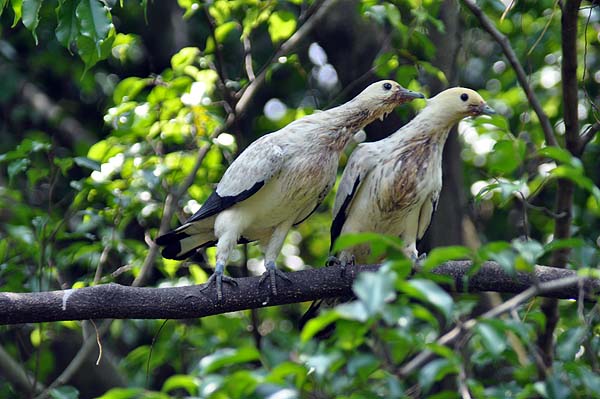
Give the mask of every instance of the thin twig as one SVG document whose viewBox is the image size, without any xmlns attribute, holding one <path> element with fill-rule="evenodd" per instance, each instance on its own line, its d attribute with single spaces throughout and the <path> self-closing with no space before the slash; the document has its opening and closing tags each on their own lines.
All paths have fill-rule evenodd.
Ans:
<svg viewBox="0 0 600 399">
<path fill-rule="evenodd" d="M 558 145 L 551 123 L 546 113 L 545 113 L 530 84 L 526 73 L 507 37 L 498 30 L 493 23 L 476 3 L 474 0 L 463 0 L 463 2 L 472 13 L 480 22 L 482 26 L 496 41 L 500 46 L 504 54 L 515 71 L 517 78 L 537 116 L 541 125 L 547 145 L 554 146 Z"/>
<path fill-rule="evenodd" d="M 250 82 L 254 81 L 256 77 L 254 72 L 253 65 L 251 46 L 251 42 L 248 34 L 243 37 L 244 55 L 244 61 L 246 73 Z"/>
<path fill-rule="evenodd" d="M 97 345 L 98 347 L 98 356 L 95 364 L 96 364 L 97 367 L 100 363 L 102 357 L 103 351 L 101 340 L 100 333 L 96 324 L 93 319 L 89 319 L 90 323 L 93 325 L 95 333 Z"/>
<path fill-rule="evenodd" d="M 90 336 L 88 336 L 79 350 L 67 367 L 63 371 L 42 393 L 38 395 L 35 399 L 43 399 L 48 398 L 51 390 L 68 382 L 77 371 L 79 371 L 83 363 L 88 357 L 97 345 L 97 341 Z M 106 320 L 98 329 L 98 336 L 101 337 L 108 329 L 112 321 Z"/>
<path fill-rule="evenodd" d="M 300 27 L 290 38 L 283 42 L 276 52 L 257 75 L 253 81 L 238 92 L 237 95 L 239 98 L 235 107 L 235 113 L 239 116 L 244 114 L 258 91 L 262 87 L 266 80 L 267 73 L 269 66 L 281 57 L 287 55 L 299 45 L 303 41 L 319 22 L 327 13 L 332 6 L 338 0 L 325 0 L 322 4 Z"/>
<path fill-rule="evenodd" d="M 562 288 L 570 286 L 579 282 L 583 278 L 578 276 L 572 276 L 557 280 L 543 283 L 536 287 L 532 287 L 486 312 L 476 319 L 474 318 L 462 323 L 460 327 L 456 327 L 436 340 L 436 345 L 449 345 L 462 336 L 461 332 L 472 330 L 477 324 L 479 319 L 488 319 L 497 317 L 502 314 L 510 311 L 536 295 L 562 289 Z M 413 358 L 397 372 L 399 377 L 403 378 L 411 374 L 435 357 L 434 353 L 430 351 L 423 351 Z"/>
</svg>

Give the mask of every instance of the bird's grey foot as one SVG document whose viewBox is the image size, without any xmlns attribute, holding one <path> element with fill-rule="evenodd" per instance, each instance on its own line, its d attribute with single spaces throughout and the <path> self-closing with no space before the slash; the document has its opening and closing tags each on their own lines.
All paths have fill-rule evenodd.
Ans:
<svg viewBox="0 0 600 399">
<path fill-rule="evenodd" d="M 333 255 L 330 255 L 327 259 L 325 263 L 325 266 L 328 267 L 340 265 L 342 264 L 340 260 L 340 259 Z"/>
<path fill-rule="evenodd" d="M 414 264 L 419 265 L 423 262 L 427 255 L 427 253 L 421 253 L 418 257 L 416 253 L 413 253 L 410 257 Z"/>
<path fill-rule="evenodd" d="M 271 287 L 271 291 L 276 297 L 277 293 L 276 278 L 277 276 L 291 284 L 291 280 L 287 277 L 285 273 L 277 269 L 274 262 L 268 262 L 266 265 L 266 269 L 267 269 L 260 279 L 259 281 L 259 285 L 263 284 L 269 277 L 269 282 Z"/>
<path fill-rule="evenodd" d="M 337 266 L 339 265 L 341 269 L 341 276 L 344 277 L 346 271 L 346 267 L 349 266 L 354 266 L 355 264 L 355 257 L 353 254 L 352 256 L 350 260 L 351 261 L 341 260 L 335 256 L 332 255 L 327 258 L 326 262 L 326 266 L 329 267 L 333 266 Z"/>
<path fill-rule="evenodd" d="M 216 264 L 215 271 L 209 278 L 202 288 L 199 289 L 199 291 L 203 291 L 207 289 L 214 284 L 216 287 L 217 293 L 217 297 L 218 301 L 221 301 L 223 297 L 222 288 L 222 284 L 225 283 L 229 284 L 233 286 L 239 285 L 235 279 L 230 277 L 223 274 L 224 270 L 224 266 L 221 262 Z"/>
</svg>

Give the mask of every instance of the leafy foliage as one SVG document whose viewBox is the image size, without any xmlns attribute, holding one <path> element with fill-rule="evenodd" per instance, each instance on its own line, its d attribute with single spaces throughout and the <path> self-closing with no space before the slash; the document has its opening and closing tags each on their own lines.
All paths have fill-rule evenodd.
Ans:
<svg viewBox="0 0 600 399">
<path fill-rule="evenodd" d="M 169 226 L 197 211 L 239 149 L 258 137 L 314 110 L 316 104 L 338 103 L 355 65 L 338 62 L 324 49 L 344 46 L 337 37 L 320 37 L 317 29 L 335 25 L 341 9 L 332 9 L 308 36 L 306 46 L 287 48 L 286 41 L 301 30 L 322 2 L 182 1 L 171 4 L 93 0 L 0 0 L 0 23 L 10 27 L 0 38 L 0 109 L 4 117 L 0 121 L 0 286 L 6 292 L 32 292 L 115 282 L 129 285 L 143 277 L 148 285 L 165 286 L 205 283 L 209 266 L 214 264 L 214 249 L 185 262 L 164 260 L 148 247 L 162 225 Z M 449 282 L 430 272 L 447 260 L 497 261 L 507 272 L 530 271 L 535 264 L 548 263 L 554 250 L 570 248 L 569 267 L 597 275 L 600 199 L 597 137 L 580 158 L 561 147 L 547 147 L 538 121 L 498 45 L 485 35 L 472 15 L 461 9 L 465 24 L 457 71 L 459 83 L 477 89 L 501 115 L 462 121 L 459 126 L 465 187 L 459 188 L 473 196 L 470 215 L 479 245 L 433 248 L 414 275 L 398 239 L 369 233 L 342 236 L 334 249 L 369 242 L 375 261 L 385 256 L 385 263 L 377 272 L 361 274 L 354 284 L 355 299 L 323 311 L 300 330 L 297 323 L 307 306 L 303 304 L 182 321 L 114 320 L 101 340 L 106 352 L 98 366 L 85 366 L 94 383 L 77 376 L 48 392 L 54 398 L 100 397 L 104 399 L 197 397 L 216 398 L 308 397 L 407 397 L 411 390 L 421 397 L 454 398 L 463 386 L 475 397 L 592 397 L 600 390 L 598 373 L 599 333 L 596 306 L 561 301 L 552 368 L 541 367 L 535 341 L 548 322 L 536 299 L 499 318 L 479 318 L 479 295 L 449 295 L 442 287 Z M 429 92 L 431 81 L 449 82 L 435 59 L 445 45 L 432 39 L 432 32 L 444 32 L 440 0 L 362 1 L 353 9 L 344 4 L 343 26 L 352 18 L 362 37 L 373 36 L 384 43 L 368 63 L 374 78 L 393 78 L 409 89 Z M 563 144 L 564 123 L 560 84 L 560 9 L 554 0 L 516 3 L 507 11 L 497 2 L 481 1 L 483 10 L 506 36 L 527 69 L 535 92 Z M 0 327 L 0 347 L 46 387 L 56 379 L 79 347 L 84 323 L 64 322 L 49 325 Z M 289 234 L 280 259 L 291 270 L 324 263 L 329 247 L 331 195 L 317 213 Z M 598 12 L 591 2 L 579 17 L 580 66 L 580 122 L 583 128 L 597 121 Z M 576 184 L 571 239 L 554 239 L 556 182 L 566 179 Z M 236 275 L 262 272 L 260 250 L 254 245 L 236 250 L 229 272 Z M 458 341 L 447 345 L 438 338 L 470 319 L 476 323 Z M 0 397 L 24 397 L 27 388 L 12 380 L 1 380 Z M 436 356 L 421 367 L 406 371 L 406 362 L 427 350 Z M 262 86 L 241 113 L 235 106 L 259 80 Z M 171 29 L 188 39 L 172 44 L 153 11 Z M 343 51 L 368 54 L 374 42 L 356 42 Z M 404 106 L 395 116 L 405 122 L 415 110 Z M 160 59 L 156 40 L 166 47 L 168 55 Z"/>
</svg>

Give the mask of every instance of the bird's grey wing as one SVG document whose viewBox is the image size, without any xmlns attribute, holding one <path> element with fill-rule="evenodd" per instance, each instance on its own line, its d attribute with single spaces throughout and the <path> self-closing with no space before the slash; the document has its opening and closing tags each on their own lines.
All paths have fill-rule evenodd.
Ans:
<svg viewBox="0 0 600 399">
<path fill-rule="evenodd" d="M 200 220 L 214 215 L 250 197 L 260 190 L 265 184 L 270 179 L 281 170 L 285 154 L 283 148 L 275 142 L 273 135 L 267 135 L 251 144 L 228 168 L 216 188 L 198 211 L 185 222 L 188 223 Z"/>
<path fill-rule="evenodd" d="M 372 170 L 375 164 L 373 155 L 368 143 L 359 145 L 352 154 L 342 176 L 336 195 L 333 212 L 333 220 L 330 233 L 331 234 L 330 249 L 332 248 L 335 241 L 339 236 L 346 220 L 353 200 L 361 185 L 370 171 Z"/>
<path fill-rule="evenodd" d="M 417 239 L 421 240 L 430 225 L 433 214 L 436 210 L 439 197 L 439 192 L 434 192 L 427 198 L 422 206 L 420 211 L 418 224 Z"/>
</svg>

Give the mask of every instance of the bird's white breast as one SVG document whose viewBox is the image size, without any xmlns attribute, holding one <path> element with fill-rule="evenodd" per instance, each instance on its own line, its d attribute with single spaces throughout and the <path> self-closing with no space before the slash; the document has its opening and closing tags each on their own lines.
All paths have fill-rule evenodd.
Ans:
<svg viewBox="0 0 600 399">
<path fill-rule="evenodd" d="M 249 239 L 258 239 L 270 233 L 277 225 L 287 222 L 291 225 L 304 219 L 317 205 L 331 188 L 336 176 L 338 161 L 338 154 L 330 151 L 312 151 L 308 149 L 288 149 L 289 155 L 279 172 L 275 175 L 254 195 L 220 214 L 215 224 L 215 229 L 225 221 L 238 224 L 240 234 Z"/>
</svg>

